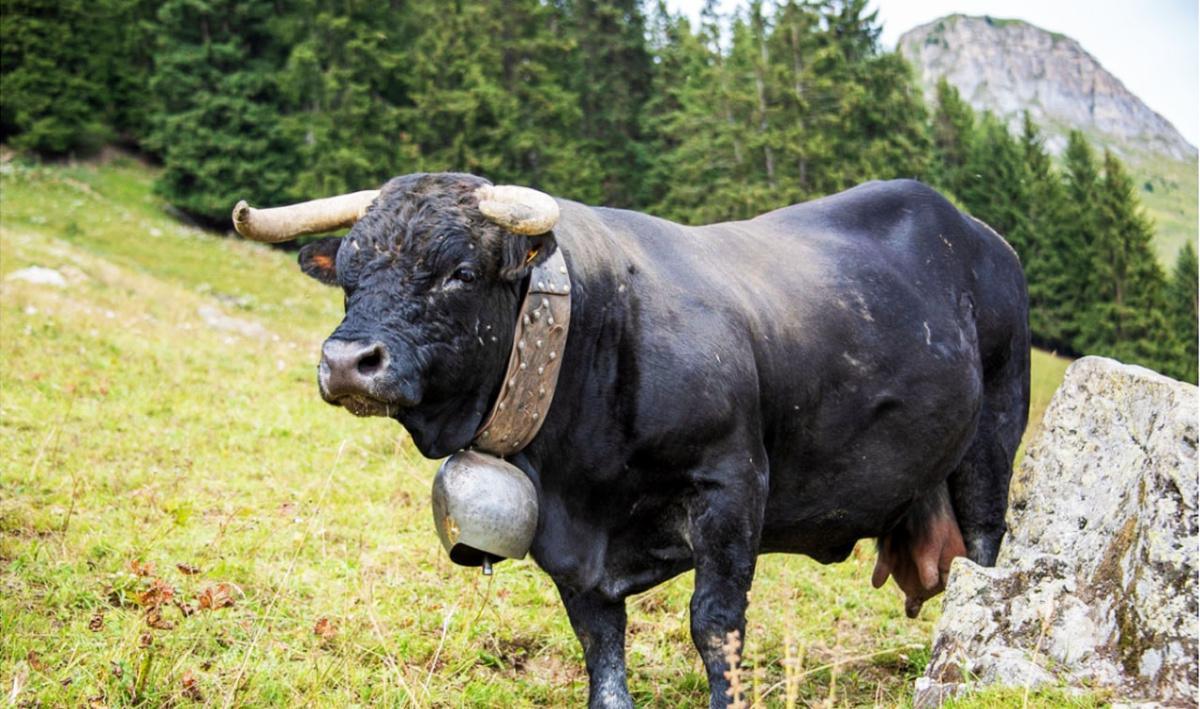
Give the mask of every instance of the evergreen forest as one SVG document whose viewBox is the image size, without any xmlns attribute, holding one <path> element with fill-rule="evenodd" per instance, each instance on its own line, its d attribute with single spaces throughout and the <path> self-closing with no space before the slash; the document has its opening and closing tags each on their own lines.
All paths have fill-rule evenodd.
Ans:
<svg viewBox="0 0 1200 709">
<path fill-rule="evenodd" d="M 866 0 L 752 1 L 705 8 L 698 22 L 671 12 L 662 0 L 79 0 L 0 0 L 0 140 L 23 154 L 49 160 L 88 157 L 107 145 L 119 145 L 161 165 L 157 191 L 190 220 L 225 230 L 232 204 L 246 196 L 265 206 L 377 186 L 393 175 L 423 171 L 466 171 L 589 203 L 631 208 L 692 224 L 743 218 L 876 179 L 908 177 L 925 181 L 1006 237 L 1021 257 L 1028 278 L 1034 344 L 1069 355 L 1103 354 L 1193 382 L 1197 380 L 1197 254 L 1186 244 L 1169 273 L 1155 260 L 1153 230 L 1122 161 L 1074 132 L 1062 157 L 1050 156 L 1036 125 L 1027 119 L 1017 134 L 990 113 L 978 114 L 944 81 L 926 102 L 902 57 L 879 46 L 880 27 Z"/>
</svg>

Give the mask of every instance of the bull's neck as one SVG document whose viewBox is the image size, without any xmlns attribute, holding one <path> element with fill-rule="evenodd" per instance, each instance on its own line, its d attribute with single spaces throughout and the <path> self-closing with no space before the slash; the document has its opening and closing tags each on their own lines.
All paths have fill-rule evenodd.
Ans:
<svg viewBox="0 0 1200 709">
<path fill-rule="evenodd" d="M 575 440 L 589 437 L 591 429 L 602 420 L 611 422 L 617 414 L 615 404 L 616 388 L 603 385 L 622 356 L 621 343 L 636 317 L 637 294 L 632 292 L 629 275 L 633 270 L 620 236 L 592 207 L 563 201 L 560 224 L 555 231 L 558 244 L 564 255 L 571 282 L 570 330 L 562 355 L 563 361 L 554 398 L 541 431 L 524 451 L 524 458 L 536 469 L 562 457 L 560 452 L 571 450 Z"/>
</svg>

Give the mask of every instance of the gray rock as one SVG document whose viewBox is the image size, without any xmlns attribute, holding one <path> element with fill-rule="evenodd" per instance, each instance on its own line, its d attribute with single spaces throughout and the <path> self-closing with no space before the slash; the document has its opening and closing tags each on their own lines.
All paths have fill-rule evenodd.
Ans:
<svg viewBox="0 0 1200 709">
<path fill-rule="evenodd" d="M 1013 481 L 1008 522 L 1010 528 L 995 568 L 983 568 L 965 559 L 956 560 L 951 570 L 923 688 L 933 707 L 940 702 L 927 688 L 942 685 L 958 689 L 987 684 L 1030 686 L 1049 684 L 1110 689 L 1123 701 L 1195 706 L 1198 690 L 1197 551 L 1199 523 L 1197 509 L 1197 388 L 1141 368 L 1088 356 L 1073 363 L 1046 412 L 1040 437 L 1031 445 Z"/>
<path fill-rule="evenodd" d="M 939 706 L 959 693 L 963 685 L 956 683 L 944 683 L 934 682 L 925 676 L 915 679 L 915 684 L 913 704 L 916 709 L 928 709 Z"/>
<path fill-rule="evenodd" d="M 211 328 L 228 332 L 236 333 L 246 337 L 255 338 L 263 338 L 268 334 L 267 330 L 258 322 L 227 315 L 214 305 L 204 304 L 198 307 L 197 312 L 201 319 Z"/>
<path fill-rule="evenodd" d="M 60 288 L 65 288 L 68 282 L 58 270 L 37 266 L 33 266 L 11 272 L 6 276 L 6 280 L 27 282 L 40 285 L 47 285 Z"/>
</svg>

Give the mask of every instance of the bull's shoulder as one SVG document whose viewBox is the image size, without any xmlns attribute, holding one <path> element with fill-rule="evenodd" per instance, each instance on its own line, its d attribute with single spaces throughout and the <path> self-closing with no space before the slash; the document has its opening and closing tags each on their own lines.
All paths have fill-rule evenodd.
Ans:
<svg viewBox="0 0 1200 709">
<path fill-rule="evenodd" d="M 688 227 L 654 216 L 630 210 L 616 208 L 591 206 L 572 201 L 559 199 L 561 218 L 555 229 L 556 237 L 570 241 L 599 241 L 613 243 L 652 240 L 658 238 L 680 238 Z"/>
</svg>

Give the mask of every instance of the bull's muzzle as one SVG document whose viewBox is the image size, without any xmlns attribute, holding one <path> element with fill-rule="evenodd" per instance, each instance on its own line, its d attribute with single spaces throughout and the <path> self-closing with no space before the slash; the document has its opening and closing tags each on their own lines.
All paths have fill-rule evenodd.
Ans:
<svg viewBox="0 0 1200 709">
<path fill-rule="evenodd" d="M 343 406 L 350 412 L 360 416 L 389 415 L 397 408 L 415 403 L 402 397 L 398 398 L 389 384 L 392 378 L 389 373 L 392 358 L 386 346 L 382 342 L 372 341 L 328 339 L 323 346 L 318 372 L 318 381 L 322 397 L 329 403 Z"/>
</svg>

